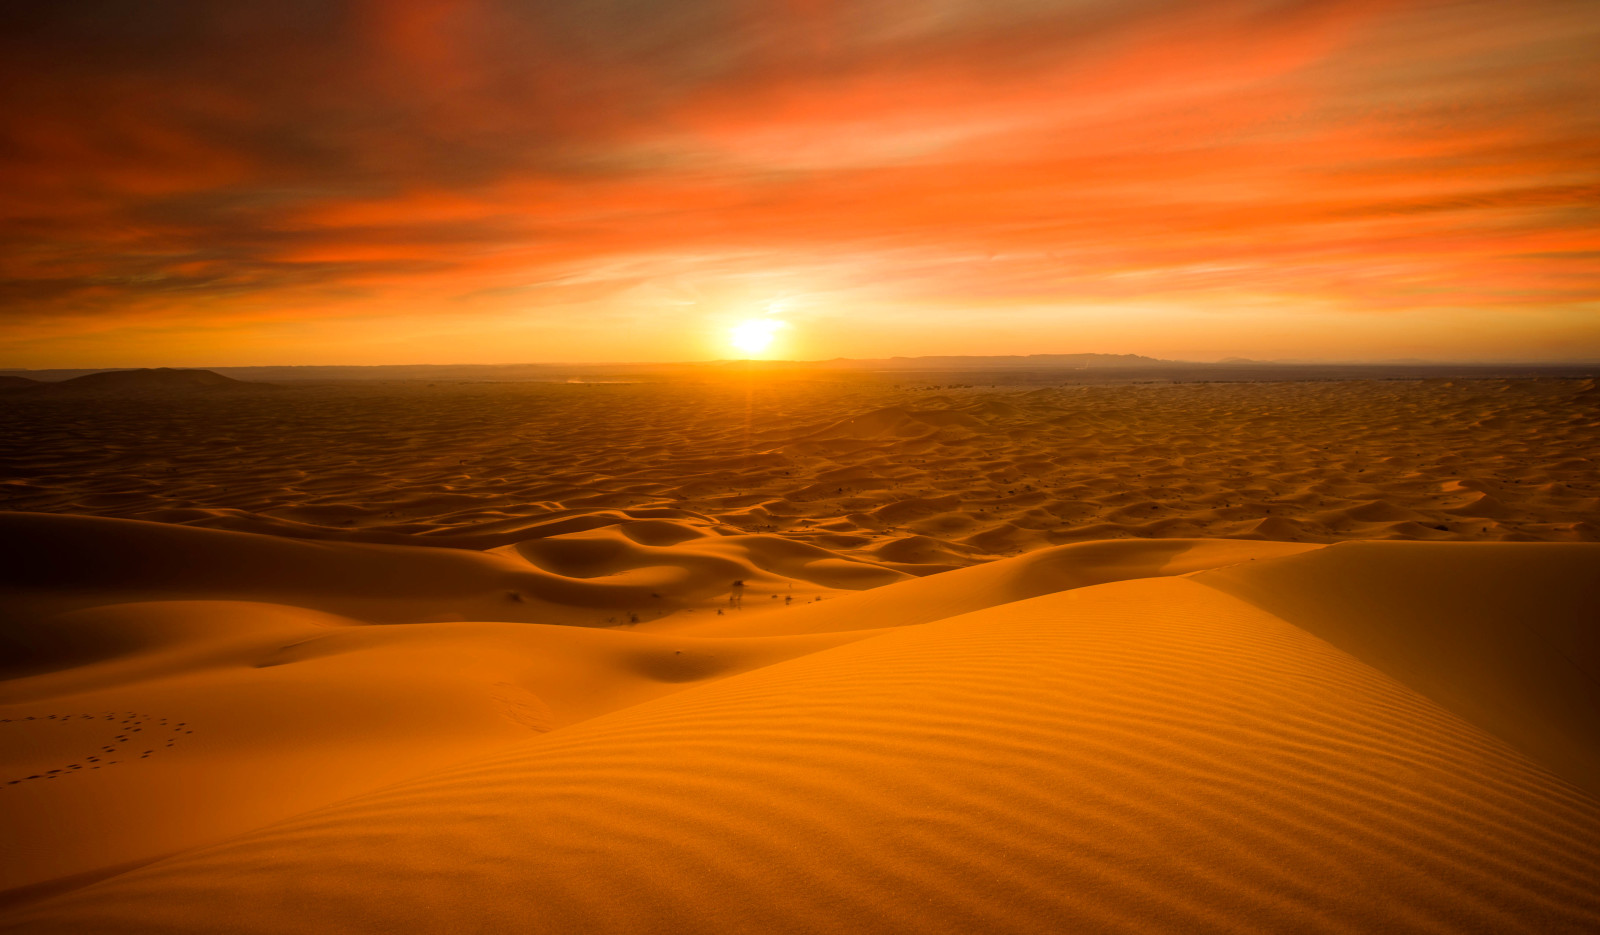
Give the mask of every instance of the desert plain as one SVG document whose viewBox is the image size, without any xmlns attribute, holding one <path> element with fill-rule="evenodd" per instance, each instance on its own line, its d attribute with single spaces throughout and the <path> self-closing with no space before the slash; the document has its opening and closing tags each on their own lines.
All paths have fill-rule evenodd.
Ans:
<svg viewBox="0 0 1600 935">
<path fill-rule="evenodd" d="M 0 820 L 0 927 L 15 932 L 1591 932 L 1600 930 L 1600 398 L 1594 379 L 1451 379 L 977 386 L 958 378 L 782 379 L 756 374 L 664 382 L 436 383 L 112 388 L 0 395 Z"/>
</svg>

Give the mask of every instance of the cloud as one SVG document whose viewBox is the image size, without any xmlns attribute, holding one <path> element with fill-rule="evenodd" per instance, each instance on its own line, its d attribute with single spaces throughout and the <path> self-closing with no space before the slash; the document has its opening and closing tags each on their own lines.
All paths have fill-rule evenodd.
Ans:
<svg viewBox="0 0 1600 935">
<path fill-rule="evenodd" d="M 112 1 L 8 8 L 0 48 L 6 115 L 0 130 L 0 334 L 26 335 L 36 355 L 88 327 L 248 327 L 300 317 L 382 321 L 397 314 L 567 316 L 577 307 L 684 316 L 762 283 L 858 304 L 965 304 L 976 322 L 1021 303 L 1170 302 L 1207 314 L 1241 302 L 1281 300 L 1286 317 L 1303 304 L 1356 316 L 1426 309 L 1570 307 L 1571 333 L 1600 347 L 1587 310 L 1600 296 L 1584 263 L 1547 260 L 1600 250 L 1600 118 L 1592 53 L 1600 28 L 1583 0 L 1495 4 L 1398 0 L 1226 0 L 865 2 L 392 0 L 234 4 Z M 651 282 L 701 297 L 650 308 Z"/>
</svg>

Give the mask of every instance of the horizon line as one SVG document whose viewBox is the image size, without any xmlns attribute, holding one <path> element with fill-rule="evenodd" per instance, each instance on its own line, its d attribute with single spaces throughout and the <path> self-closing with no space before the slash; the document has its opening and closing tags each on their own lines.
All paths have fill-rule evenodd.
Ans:
<svg viewBox="0 0 1600 935">
<path fill-rule="evenodd" d="M 631 361 L 621 360 L 583 361 L 516 361 L 484 362 L 328 363 L 219 364 L 205 365 L 106 365 L 34 367 L 0 367 L 0 373 L 31 373 L 73 371 L 101 372 L 163 369 L 182 370 L 224 370 L 337 368 L 358 369 L 447 367 L 464 368 L 541 367 L 550 368 L 593 367 L 687 367 L 740 364 L 801 366 L 859 362 L 937 360 L 1025 360 L 1031 358 L 1136 358 L 1150 363 L 1142 365 L 1239 366 L 1600 366 L 1600 358 L 1536 359 L 1461 359 L 1391 358 L 1369 359 L 1263 359 L 1232 357 L 1209 360 L 1153 357 L 1129 352 L 1054 352 L 1026 354 L 936 354 L 875 357 L 839 357 L 811 359 L 725 358 L 694 360 Z"/>
</svg>

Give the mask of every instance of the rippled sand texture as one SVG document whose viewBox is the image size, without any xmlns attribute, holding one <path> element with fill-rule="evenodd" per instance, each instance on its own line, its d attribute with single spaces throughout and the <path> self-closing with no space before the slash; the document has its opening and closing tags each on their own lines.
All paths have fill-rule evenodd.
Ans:
<svg viewBox="0 0 1600 935">
<path fill-rule="evenodd" d="M 145 400 L 0 399 L 0 429 L 11 441 L 0 463 L 0 509 L 114 516 L 289 535 L 486 548 L 637 519 L 665 519 L 688 531 L 771 533 L 918 574 L 1055 544 L 1118 537 L 1226 536 L 1312 542 L 1367 538 L 1592 541 L 1600 536 L 1600 393 L 1591 380 L 1483 381 L 1137 385 L 1006 390 L 901 388 L 871 383 L 572 385 L 531 384 L 297 388 L 254 396 Z"/>
<path fill-rule="evenodd" d="M 302 541 L 111 519 L 0 514 L 0 538 L 31 549 L 0 575 L 10 679 L 0 684 L 0 805 L 8 830 L 0 927 L 19 932 L 1061 932 L 1593 932 L 1600 923 L 1600 716 L 1593 689 L 1600 664 L 1592 611 L 1600 597 L 1600 544 L 1376 542 L 1323 545 L 1235 540 L 1125 540 L 1074 544 L 763 613 L 689 611 L 636 627 L 562 626 L 552 608 L 632 587 L 625 577 L 574 578 L 571 593 L 521 554 Z M 658 585 L 699 580 L 694 565 L 661 569 Z"/>
</svg>

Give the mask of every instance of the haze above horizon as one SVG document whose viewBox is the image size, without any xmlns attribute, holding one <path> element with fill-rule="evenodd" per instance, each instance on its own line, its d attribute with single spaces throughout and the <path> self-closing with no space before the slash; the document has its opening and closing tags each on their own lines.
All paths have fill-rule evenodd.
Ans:
<svg viewBox="0 0 1600 935">
<path fill-rule="evenodd" d="M 827 360 L 723 359 L 704 361 L 539 361 L 468 363 L 324 364 L 274 364 L 202 367 L 168 367 L 0 368 L 0 378 L 22 377 L 52 382 L 84 375 L 116 372 L 135 374 L 175 373 L 225 375 L 248 380 L 444 380 L 467 379 L 556 381 L 638 376 L 743 374 L 776 376 L 863 373 L 922 375 L 938 379 L 960 374 L 1038 378 L 1056 374 L 1139 382 L 1135 378 L 1173 381 L 1420 378 L 1429 376 L 1470 377 L 1550 376 L 1574 378 L 1600 376 L 1600 360 L 1431 360 L 1413 359 L 1308 361 L 1229 358 L 1213 361 L 1165 360 L 1136 354 L 1076 354 L 899 356 L 875 359 L 832 358 Z"/>
<path fill-rule="evenodd" d="M 1162 360 L 1557 362 L 1600 361 L 1600 21 L 1590 0 L 1531 0 L 1514 6 L 1457 0 L 1105 0 L 822 3 L 416 0 L 219 5 L 190 0 L 112 0 L 89 7 L 17 4 L 0 14 L 0 368 L 212 367 L 556 361 L 586 363 L 1025 355 L 1041 347 L 1134 348 Z"/>
</svg>

